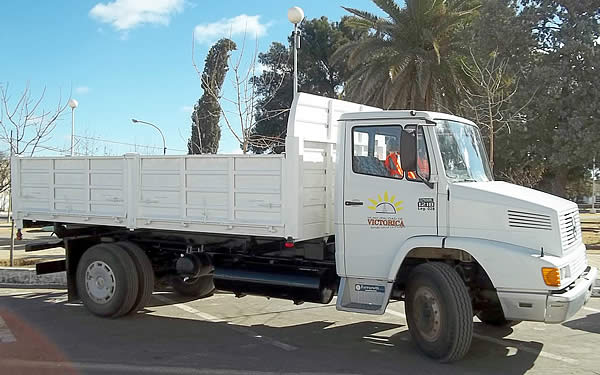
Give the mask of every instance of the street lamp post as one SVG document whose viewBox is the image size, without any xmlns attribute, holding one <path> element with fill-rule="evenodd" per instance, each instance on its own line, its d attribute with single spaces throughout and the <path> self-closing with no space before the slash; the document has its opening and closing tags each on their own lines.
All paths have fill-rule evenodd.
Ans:
<svg viewBox="0 0 600 375">
<path fill-rule="evenodd" d="M 288 18 L 290 22 L 294 24 L 293 38 L 294 42 L 293 47 L 294 64 L 293 87 L 294 98 L 296 97 L 298 90 L 297 53 L 298 48 L 300 48 L 300 33 L 298 29 L 298 24 L 303 20 L 304 16 L 304 11 L 299 7 L 295 6 L 288 9 Z"/>
<path fill-rule="evenodd" d="M 74 120 L 74 112 L 78 105 L 78 101 L 72 98 L 71 98 L 68 103 L 69 106 L 72 110 L 72 124 L 71 141 L 70 156 L 74 156 L 74 142 L 75 134 L 74 136 L 75 131 Z"/>
<path fill-rule="evenodd" d="M 134 123 L 139 123 L 148 125 L 153 127 L 158 130 L 162 138 L 163 144 L 163 155 L 166 155 L 166 149 L 167 151 L 166 145 L 165 138 L 162 132 L 159 127 L 152 123 L 135 119 L 130 120 Z"/>
</svg>

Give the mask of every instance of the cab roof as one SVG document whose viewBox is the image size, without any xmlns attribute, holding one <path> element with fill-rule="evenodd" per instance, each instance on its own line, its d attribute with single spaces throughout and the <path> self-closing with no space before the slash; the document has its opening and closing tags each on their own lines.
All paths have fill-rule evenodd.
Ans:
<svg viewBox="0 0 600 375">
<path fill-rule="evenodd" d="M 392 119 L 420 119 L 432 121 L 439 120 L 446 120 L 455 121 L 472 125 L 476 125 L 472 121 L 456 116 L 448 114 L 436 112 L 426 111 L 402 110 L 382 110 L 380 111 L 356 112 L 351 112 L 342 114 L 338 121 L 354 121 L 369 120 Z"/>
</svg>

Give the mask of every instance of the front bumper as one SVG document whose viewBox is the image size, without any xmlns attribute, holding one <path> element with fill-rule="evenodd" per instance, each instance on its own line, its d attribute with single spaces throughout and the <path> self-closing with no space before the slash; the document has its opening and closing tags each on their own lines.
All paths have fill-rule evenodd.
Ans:
<svg viewBox="0 0 600 375">
<path fill-rule="evenodd" d="M 590 298 L 592 294 L 592 289 L 597 276 L 597 268 L 589 266 L 578 279 L 567 288 L 558 293 L 554 293 L 548 296 L 546 306 L 545 323 L 560 323 L 570 318 L 580 310 Z"/>
<path fill-rule="evenodd" d="M 570 318 L 580 310 L 591 297 L 594 283 L 597 277 L 597 268 L 588 266 L 582 274 L 567 287 L 559 291 L 549 292 L 531 292 L 499 290 L 498 294 L 506 319 L 511 320 L 536 321 L 550 323 L 560 323 Z"/>
</svg>

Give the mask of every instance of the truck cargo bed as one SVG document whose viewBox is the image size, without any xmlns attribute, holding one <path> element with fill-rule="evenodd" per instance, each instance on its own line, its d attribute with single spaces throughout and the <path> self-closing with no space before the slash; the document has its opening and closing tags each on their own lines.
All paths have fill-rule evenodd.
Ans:
<svg viewBox="0 0 600 375">
<path fill-rule="evenodd" d="M 285 155 L 213 155 L 145 156 L 131 154 L 115 157 L 14 157 L 11 162 L 13 212 L 19 228 L 24 220 L 31 220 L 124 227 L 134 230 L 138 228 L 286 238 L 292 238 L 297 241 L 321 237 L 333 234 L 333 211 L 335 168 L 335 146 L 337 134 L 337 120 L 342 113 L 369 110 L 366 106 L 301 93 L 296 98 L 290 111 Z"/>
</svg>

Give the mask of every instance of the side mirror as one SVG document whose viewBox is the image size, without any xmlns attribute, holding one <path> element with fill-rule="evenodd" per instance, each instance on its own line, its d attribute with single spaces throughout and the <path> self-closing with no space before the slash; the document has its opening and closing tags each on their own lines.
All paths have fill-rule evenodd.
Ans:
<svg viewBox="0 0 600 375">
<path fill-rule="evenodd" d="M 416 136 L 414 131 L 410 132 L 403 129 L 401 135 L 400 150 L 401 166 L 404 171 L 417 171 L 417 153 Z"/>
</svg>

